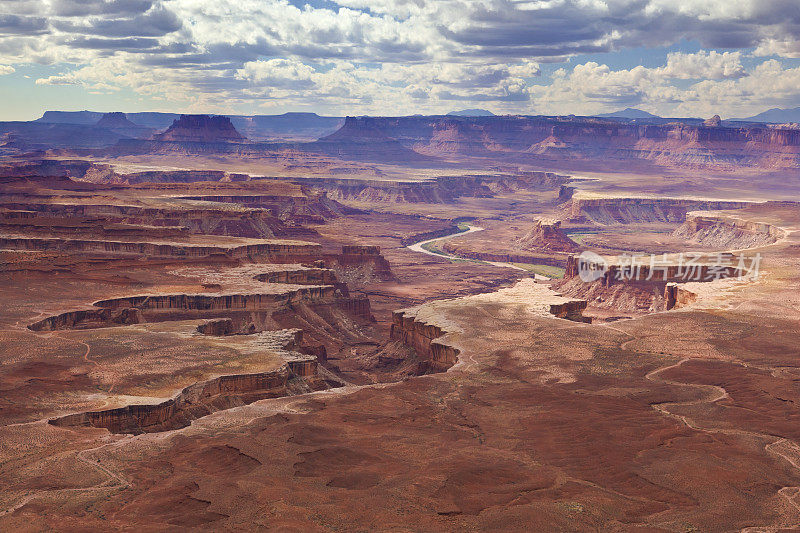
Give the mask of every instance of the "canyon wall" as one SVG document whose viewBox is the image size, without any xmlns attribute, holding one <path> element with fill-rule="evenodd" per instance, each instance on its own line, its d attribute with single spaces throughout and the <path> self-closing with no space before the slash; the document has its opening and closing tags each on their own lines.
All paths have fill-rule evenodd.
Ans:
<svg viewBox="0 0 800 533">
<path fill-rule="evenodd" d="M 740 167 L 783 168 L 800 168 L 800 130 L 794 128 L 753 125 L 733 128 L 720 125 L 689 124 L 678 121 L 660 124 L 641 124 L 587 117 L 504 116 L 492 117 L 430 117 L 348 117 L 339 131 L 325 139 L 338 156 L 357 159 L 368 156 L 369 137 L 381 139 L 370 158 L 375 159 L 385 150 L 387 156 L 402 157 L 404 148 L 406 161 L 416 161 L 411 155 L 445 158 L 454 156 L 487 157 L 507 162 L 571 160 L 587 160 L 602 161 L 607 166 L 619 162 L 639 161 L 657 165 L 731 170 Z"/>
<path fill-rule="evenodd" d="M 774 225 L 729 214 L 708 212 L 693 212 L 688 214 L 685 222 L 674 232 L 675 236 L 682 237 L 694 243 L 728 249 L 740 249 L 758 247 L 774 243 L 785 236 L 785 231 Z"/>
<path fill-rule="evenodd" d="M 414 349 L 421 361 L 418 373 L 439 372 L 445 371 L 458 361 L 459 349 L 435 341 L 440 337 L 447 333 L 437 326 L 418 321 L 414 312 L 409 310 L 401 310 L 392 313 L 392 323 L 390 333 L 391 339 L 400 341 L 405 345 Z"/>
<path fill-rule="evenodd" d="M 220 255 L 236 259 L 253 259 L 266 258 L 275 263 L 303 262 L 317 259 L 321 254 L 321 245 L 312 243 L 277 242 L 224 246 L 210 246 L 195 244 L 97 240 L 58 238 L 0 236 L 0 247 L 18 250 L 54 250 L 72 252 L 98 252 L 116 254 L 128 254 L 152 257 L 186 257 L 193 258 Z"/>
<path fill-rule="evenodd" d="M 688 211 L 705 210 L 740 209 L 753 205 L 752 202 L 688 199 L 680 198 L 620 197 L 594 197 L 578 193 L 572 197 L 564 218 L 574 221 L 587 220 L 600 225 L 611 225 L 641 223 L 680 223 L 684 221 Z"/>
</svg>

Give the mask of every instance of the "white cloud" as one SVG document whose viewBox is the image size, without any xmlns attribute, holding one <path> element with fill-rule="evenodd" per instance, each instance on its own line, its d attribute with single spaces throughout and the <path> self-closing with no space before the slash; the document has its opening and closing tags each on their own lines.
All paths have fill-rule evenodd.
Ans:
<svg viewBox="0 0 800 533">
<path fill-rule="evenodd" d="M 0 75 L 7 75 L 15 72 L 15 68 L 11 66 L 5 65 L 0 65 Z"/>
<path fill-rule="evenodd" d="M 755 49 L 755 56 L 800 57 L 800 3 L 795 0 L 533 0 L 332 0 L 315 7 L 285 0 L 0 0 L 0 64 L 10 67 L 24 63 L 57 65 L 59 74 L 35 80 L 38 85 L 78 84 L 96 91 L 124 89 L 179 105 L 210 105 L 209 111 L 283 102 L 288 108 L 316 104 L 328 112 L 346 113 L 448 111 L 454 99 L 509 112 L 596 112 L 627 105 L 642 105 L 653 111 L 699 112 L 719 105 L 719 113 L 776 101 L 792 102 L 797 93 L 789 86 L 770 94 L 766 62 L 748 73 L 743 64 L 746 49 Z M 566 61 L 575 55 L 610 53 L 628 47 L 663 47 L 683 40 L 697 41 L 710 50 L 695 53 L 671 52 L 660 67 L 609 68 L 600 61 L 561 68 L 549 79 L 540 77 L 540 64 Z M 780 83 L 791 69 L 780 68 L 772 73 Z"/>
<path fill-rule="evenodd" d="M 693 54 L 688 54 L 679 52 L 669 53 L 667 57 L 667 65 L 659 72 L 668 78 L 687 79 L 711 79 L 715 80 L 744 77 L 746 73 L 741 61 L 741 51 L 719 53 L 715 51 L 701 51 Z"/>
</svg>

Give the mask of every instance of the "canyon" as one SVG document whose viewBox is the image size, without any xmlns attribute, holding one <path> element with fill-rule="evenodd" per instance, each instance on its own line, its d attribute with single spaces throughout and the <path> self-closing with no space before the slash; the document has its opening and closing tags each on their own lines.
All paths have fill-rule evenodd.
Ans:
<svg viewBox="0 0 800 533">
<path fill-rule="evenodd" d="M 230 117 L 149 113 L 48 113 L 38 122 L 0 126 L 9 135 L 0 154 L 0 530 L 172 529 L 616 531 L 790 531 L 799 527 L 800 441 L 796 425 L 800 292 L 800 189 L 795 128 L 714 121 L 632 121 L 582 117 L 481 116 L 327 117 L 305 114 Z"/>
</svg>

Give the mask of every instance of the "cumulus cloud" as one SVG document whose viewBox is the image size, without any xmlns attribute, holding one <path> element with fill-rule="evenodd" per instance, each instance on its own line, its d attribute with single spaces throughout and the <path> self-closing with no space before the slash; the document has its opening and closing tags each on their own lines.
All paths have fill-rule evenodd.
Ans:
<svg viewBox="0 0 800 533">
<path fill-rule="evenodd" d="M 727 52 L 719 53 L 715 51 L 702 51 L 698 53 L 690 54 L 676 52 L 668 54 L 666 66 L 660 71 L 665 77 L 683 79 L 701 79 L 705 78 L 717 80 L 744 77 L 746 73 L 741 61 L 741 52 Z"/>
<path fill-rule="evenodd" d="M 718 114 L 729 117 L 745 117 L 762 111 L 767 107 L 795 107 L 800 100 L 800 67 L 787 68 L 780 61 L 773 59 L 763 61 L 747 72 L 739 68 L 738 58 L 723 58 L 712 52 L 700 52 L 696 54 L 669 55 L 665 66 L 654 68 L 637 67 L 617 70 L 593 62 L 577 65 L 570 71 L 562 68 L 555 72 L 551 85 L 534 87 L 532 93 L 543 113 L 562 113 L 591 114 L 624 107 L 640 107 L 648 111 L 666 116 L 683 116 L 706 117 Z M 671 83 L 675 77 L 694 81 L 687 86 L 679 87 Z"/>
<path fill-rule="evenodd" d="M 0 75 L 7 75 L 15 72 L 15 68 L 11 66 L 5 65 L 0 65 Z"/>
<path fill-rule="evenodd" d="M 800 91 L 788 88 L 771 97 L 762 86 L 767 72 L 776 72 L 771 57 L 800 57 L 800 3 L 795 0 L 511 0 L 331 0 L 307 3 L 283 0 L 0 0 L 0 64 L 11 65 L 35 63 L 53 65 L 57 74 L 39 79 L 38 84 L 78 84 L 93 90 L 129 89 L 141 94 L 177 102 L 213 105 L 209 112 L 232 106 L 318 103 L 334 113 L 446 111 L 452 101 L 484 103 L 498 112 L 601 111 L 618 106 L 641 105 L 663 112 L 668 109 L 686 112 L 718 106 L 745 106 L 760 101 L 791 101 Z M 684 41 L 698 42 L 704 49 L 690 54 L 673 48 L 660 67 L 609 68 L 601 60 L 573 65 L 570 58 L 580 54 L 611 54 L 628 47 L 669 47 Z M 541 75 L 545 63 L 563 63 L 550 77 Z M 792 70 L 779 66 L 779 80 Z M 740 92 L 740 103 L 727 96 Z"/>
</svg>

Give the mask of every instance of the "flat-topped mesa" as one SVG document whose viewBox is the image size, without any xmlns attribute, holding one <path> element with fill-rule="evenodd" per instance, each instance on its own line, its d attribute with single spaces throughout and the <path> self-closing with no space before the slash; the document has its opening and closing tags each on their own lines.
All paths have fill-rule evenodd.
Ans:
<svg viewBox="0 0 800 533">
<path fill-rule="evenodd" d="M 613 258 L 604 265 L 605 270 L 595 272 L 598 276 L 588 281 L 581 280 L 581 269 L 585 274 L 590 274 L 590 268 L 581 264 L 581 258 L 574 256 L 568 257 L 564 278 L 554 286 L 565 294 L 586 299 L 599 308 L 615 309 L 624 312 L 657 312 L 672 309 L 676 301 L 688 301 L 690 295 L 681 293 L 685 284 L 706 285 L 712 281 L 728 279 L 743 279 L 750 275 L 754 259 L 727 253 L 703 255 L 699 254 L 668 256 L 640 256 L 635 259 L 625 259 Z M 654 259 L 651 264 L 650 257 Z"/>
<path fill-rule="evenodd" d="M 530 313 L 540 317 L 557 318 L 589 323 L 591 319 L 582 315 L 587 306 L 587 301 L 563 296 L 544 285 L 535 283 L 533 279 L 523 279 L 514 286 L 493 292 L 447 300 L 439 300 L 411 308 L 394 311 L 392 315 L 391 338 L 401 342 L 415 351 L 420 360 L 419 373 L 446 371 L 458 361 L 460 350 L 448 343 L 437 340 L 447 334 L 457 331 L 458 327 L 449 323 L 446 317 L 448 309 L 479 306 L 486 304 L 520 306 L 520 312 Z"/>
<path fill-rule="evenodd" d="M 212 143 L 217 142 L 240 142 L 246 140 L 235 128 L 228 117 L 222 116 L 196 115 L 181 115 L 165 132 L 154 136 L 154 140 L 161 141 L 194 142 Z"/>
<path fill-rule="evenodd" d="M 252 339 L 286 362 L 278 368 L 263 372 L 219 376 L 187 386 L 173 397 L 160 403 L 131 405 L 119 408 L 73 414 L 49 420 L 49 424 L 61 427 L 86 427 L 105 428 L 114 433 L 137 434 L 173 430 L 188 426 L 194 420 L 214 412 L 248 404 L 262 399 L 280 397 L 309 391 L 341 386 L 339 382 L 329 382 L 318 377 L 317 357 L 296 351 L 302 339 L 302 331 L 294 329 L 260 333 Z"/>
<path fill-rule="evenodd" d="M 43 218 L 51 218 L 93 220 L 102 219 L 104 223 L 114 223 L 138 225 L 185 227 L 190 233 L 212 235 L 227 235 L 252 238 L 269 238 L 308 233 L 308 229 L 290 226 L 266 209 L 255 208 L 203 205 L 176 205 L 151 207 L 127 205 L 48 203 L 33 203 L 29 201 L 6 201 L 2 204 L 8 211 L 30 211 Z"/>
<path fill-rule="evenodd" d="M 566 218 L 573 221 L 587 220 L 599 225 L 613 225 L 643 223 L 680 223 L 684 222 L 687 212 L 699 210 L 711 210 L 740 209 L 752 206 L 753 202 L 722 200 L 714 200 L 683 198 L 625 197 L 610 197 L 596 196 L 585 193 L 576 193 L 567 205 Z"/>
<path fill-rule="evenodd" d="M 277 305 L 284 305 L 303 302 L 333 302 L 338 295 L 334 286 L 312 286 L 294 289 L 264 293 L 220 294 L 161 294 L 124 297 L 97 301 L 92 305 L 102 308 L 113 309 L 134 307 L 143 310 L 173 309 L 192 310 L 260 310 L 273 308 Z"/>
<path fill-rule="evenodd" d="M 362 202 L 421 203 L 454 203 L 459 197 L 474 197 L 481 198 L 492 197 L 499 192 L 511 192 L 519 190 L 551 190 L 568 181 L 570 177 L 549 172 L 516 172 L 512 174 L 501 173 L 440 176 L 412 181 L 343 178 L 323 178 L 311 180 L 295 178 L 294 182 L 307 184 L 314 188 L 325 190 L 332 199 Z"/>
<path fill-rule="evenodd" d="M 682 237 L 694 243 L 728 249 L 740 249 L 764 246 L 774 243 L 785 236 L 785 231 L 777 226 L 764 222 L 748 219 L 731 214 L 705 211 L 688 212 L 685 222 L 674 232 L 675 236 Z"/>
<path fill-rule="evenodd" d="M 327 193 L 323 191 L 314 191 L 307 188 L 295 185 L 297 191 L 287 191 L 287 194 L 244 194 L 240 193 L 191 195 L 177 197 L 187 200 L 231 204 L 248 208 L 263 209 L 281 220 L 294 223 L 307 223 L 324 224 L 327 219 L 336 218 L 353 210 L 327 197 Z"/>
<path fill-rule="evenodd" d="M 331 136 L 348 147 L 361 146 L 361 158 L 380 157 L 385 145 L 395 147 L 389 155 L 399 156 L 399 146 L 410 152 L 435 157 L 452 158 L 458 155 L 496 159 L 501 156 L 504 162 L 530 162 L 575 160 L 601 162 L 605 168 L 645 164 L 686 168 L 732 169 L 746 167 L 775 168 L 799 168 L 797 149 L 800 144 L 800 129 L 785 126 L 749 125 L 735 128 L 709 121 L 707 126 L 699 120 L 666 121 L 659 119 L 651 123 L 634 122 L 588 117 L 524 117 L 520 116 L 476 117 L 366 117 L 347 120 L 342 129 Z M 376 152 L 369 153 L 370 139 L 378 140 L 373 146 Z M 405 161 L 414 161 L 406 153 Z"/>
<path fill-rule="evenodd" d="M 234 319 L 233 328 L 235 332 L 244 332 L 245 326 L 257 321 L 263 322 L 287 310 L 296 315 L 298 306 L 317 309 L 328 308 L 338 309 L 358 319 L 373 321 L 369 299 L 365 297 L 351 297 L 343 294 L 338 285 L 272 287 L 264 292 L 208 294 L 155 294 L 113 298 L 95 302 L 93 309 L 69 311 L 42 319 L 29 325 L 28 329 L 35 331 L 47 331 L 65 329 L 88 329 L 149 322 L 160 322 L 203 318 Z M 221 323 L 208 326 L 208 331 L 225 330 L 230 326 Z"/>
<path fill-rule="evenodd" d="M 561 229 L 561 222 L 550 219 L 538 219 L 532 229 L 519 240 L 520 247 L 526 250 L 543 250 L 559 252 L 576 252 L 580 247 L 566 235 Z"/>
<path fill-rule="evenodd" d="M 96 126 L 100 128 L 107 128 L 111 130 L 116 129 L 127 129 L 142 128 L 129 120 L 126 114 L 119 111 L 116 111 L 112 113 L 107 113 L 98 119 Z"/>
</svg>

